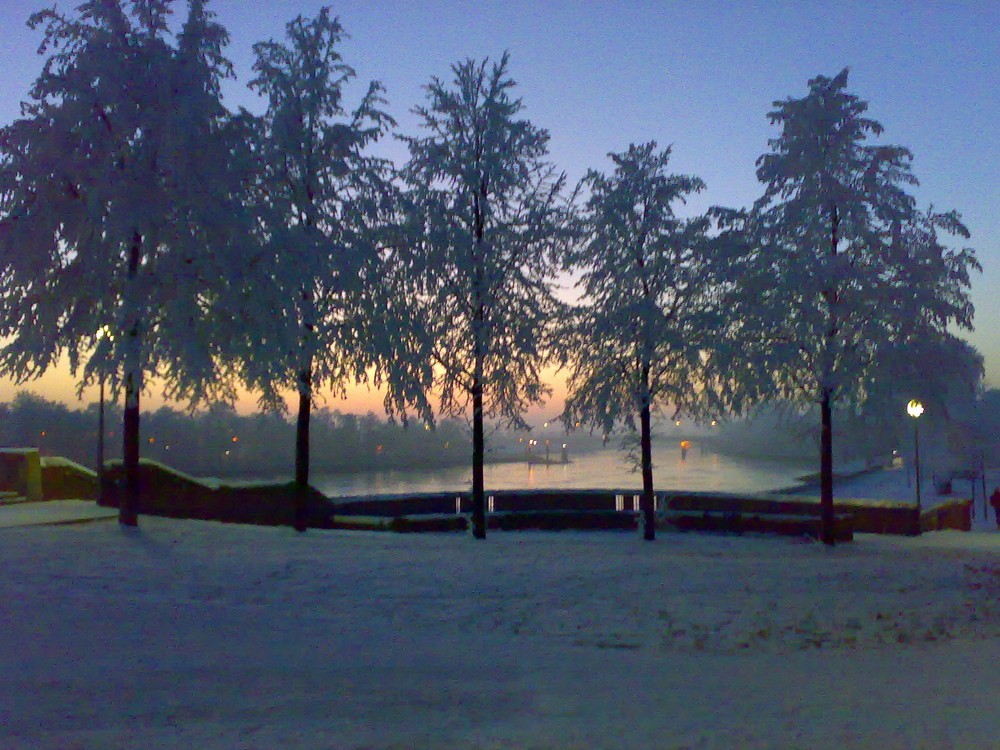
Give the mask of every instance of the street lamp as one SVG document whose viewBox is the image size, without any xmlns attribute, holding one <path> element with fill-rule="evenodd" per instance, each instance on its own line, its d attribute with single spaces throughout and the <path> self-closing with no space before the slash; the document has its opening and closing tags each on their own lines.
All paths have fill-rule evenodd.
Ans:
<svg viewBox="0 0 1000 750">
<path fill-rule="evenodd" d="M 924 412 L 924 408 L 922 404 L 919 400 L 914 399 L 909 401 L 906 408 L 908 415 L 914 419 L 915 469 L 916 493 L 916 502 L 918 517 L 921 509 L 921 481 L 920 466 L 919 443 L 919 418 Z"/>
</svg>

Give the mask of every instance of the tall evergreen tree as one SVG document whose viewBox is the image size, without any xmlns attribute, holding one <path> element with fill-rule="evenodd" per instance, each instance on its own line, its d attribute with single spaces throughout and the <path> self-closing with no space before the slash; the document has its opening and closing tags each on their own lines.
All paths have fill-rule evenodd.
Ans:
<svg viewBox="0 0 1000 750">
<path fill-rule="evenodd" d="M 398 290 L 408 280 L 401 243 L 385 231 L 397 219 L 398 201 L 390 163 L 367 152 L 395 123 L 383 110 L 382 86 L 372 81 L 354 109 L 346 108 L 343 90 L 356 75 L 339 54 L 344 29 L 325 6 L 314 19 L 298 17 L 286 25 L 286 42 L 271 41 L 254 44 L 256 78 L 249 85 L 267 98 L 267 110 L 256 129 L 258 140 L 253 146 L 257 175 L 250 201 L 258 218 L 256 237 L 258 247 L 237 288 L 252 287 L 252 301 L 238 295 L 237 313 L 248 335 L 242 364 L 245 382 L 263 392 L 265 403 L 278 404 L 281 388 L 293 388 L 298 395 L 295 467 L 296 499 L 294 527 L 305 531 L 309 470 L 310 415 L 316 388 L 328 387 L 342 393 L 347 385 L 372 378 L 387 388 L 386 409 L 405 416 L 407 404 L 415 403 L 427 410 L 419 380 L 429 378 L 407 311 L 406 296 Z"/>
<path fill-rule="evenodd" d="M 174 38 L 168 26 L 172 0 L 89 0 L 70 17 L 49 9 L 30 16 L 29 26 L 46 30 L 40 53 L 49 54 L 18 119 L 0 132 L 0 261 L 4 281 L 0 304 L 0 335 L 8 339 L 0 355 L 0 367 L 21 381 L 37 376 L 66 356 L 74 374 L 81 371 L 84 385 L 101 377 L 125 390 L 124 445 L 127 485 L 120 512 L 121 523 L 135 526 L 138 496 L 139 400 L 147 373 L 165 377 L 169 396 L 193 398 L 230 394 L 226 381 L 215 376 L 219 340 L 203 324 L 212 299 L 213 281 L 223 275 L 224 254 L 217 251 L 227 235 L 234 206 L 226 180 L 226 114 L 219 97 L 219 81 L 231 71 L 221 51 L 228 37 L 200 0 L 191 0 L 183 30 Z M 110 326 L 114 336 L 101 335 Z"/>
<path fill-rule="evenodd" d="M 671 149 L 658 150 L 655 142 L 629 146 L 627 152 L 610 154 L 615 170 L 609 175 L 591 170 L 582 183 L 589 196 L 583 221 L 583 238 L 573 259 L 581 268 L 582 303 L 562 346 L 564 360 L 570 367 L 564 422 L 570 428 L 579 422 L 592 424 L 608 433 L 621 421 L 633 428 L 638 416 L 643 494 L 641 507 L 645 540 L 655 539 L 651 423 L 654 412 L 668 404 L 676 410 L 692 410 L 706 395 L 706 352 L 716 344 L 711 337 L 721 328 L 716 289 L 717 266 L 707 232 L 710 223 L 706 217 L 677 218 L 674 206 L 705 187 L 697 177 L 670 174 L 667 170 Z"/>
<path fill-rule="evenodd" d="M 411 152 L 405 175 L 411 190 L 414 228 L 422 251 L 427 286 L 423 294 L 433 346 L 432 360 L 443 413 L 461 415 L 471 409 L 473 433 L 472 489 L 474 537 L 486 537 L 483 465 L 485 444 L 484 419 L 497 417 L 508 426 L 525 427 L 522 414 L 529 405 L 539 402 L 549 391 L 539 376 L 545 358 L 544 341 L 546 327 L 558 306 L 550 290 L 550 275 L 568 229 L 566 207 L 559 197 L 565 180 L 546 160 L 548 133 L 520 116 L 524 104 L 512 95 L 515 83 L 508 75 L 508 54 L 497 63 L 468 60 L 453 66 L 451 85 L 435 77 L 426 88 L 428 103 L 414 109 L 428 134 L 405 138 Z"/>
<path fill-rule="evenodd" d="M 824 542 L 833 543 L 833 464 L 832 421 L 835 402 L 863 402 L 869 373 L 884 372 L 892 350 L 917 336 L 933 336 L 944 342 L 951 337 L 948 326 L 971 328 L 973 311 L 968 295 L 969 271 L 978 268 L 972 250 L 947 250 L 938 239 L 939 232 L 969 237 L 957 213 L 920 212 L 906 187 L 918 184 L 910 169 L 912 154 L 904 147 L 868 143 L 884 131 L 880 123 L 865 116 L 868 104 L 847 91 L 847 68 L 832 78 L 818 76 L 809 81 L 808 95 L 776 102 L 769 121 L 781 127 L 781 134 L 768 142 L 772 149 L 757 160 L 757 175 L 765 190 L 746 220 L 755 251 L 741 271 L 741 298 L 733 300 L 733 317 L 758 365 L 754 371 L 773 379 L 773 387 L 781 397 L 819 402 L 821 417 L 821 498 Z"/>
</svg>

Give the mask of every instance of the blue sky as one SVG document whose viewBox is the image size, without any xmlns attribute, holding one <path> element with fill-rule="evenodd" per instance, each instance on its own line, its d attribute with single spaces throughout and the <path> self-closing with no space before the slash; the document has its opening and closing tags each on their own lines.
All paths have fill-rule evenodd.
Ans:
<svg viewBox="0 0 1000 750">
<path fill-rule="evenodd" d="M 910 147 L 921 186 L 915 191 L 920 203 L 962 212 L 985 272 L 973 280 L 977 330 L 967 337 L 986 357 L 988 383 L 1000 387 L 1000 133 L 1000 3 L 992 2 L 647 2 L 391 2 L 383 0 L 352 0 L 331 5 L 350 36 L 342 52 L 362 80 L 379 79 L 386 85 L 390 111 L 404 132 L 415 133 L 415 120 L 408 110 L 423 99 L 421 87 L 433 76 L 448 78 L 450 64 L 467 57 L 498 57 L 507 49 L 528 117 L 551 132 L 551 157 L 575 182 L 589 167 L 608 168 L 607 152 L 624 150 L 632 140 L 674 144 L 674 171 L 699 175 L 708 189 L 691 204 L 694 211 L 713 205 L 745 206 L 759 194 L 753 164 L 775 132 L 765 119 L 774 99 L 804 95 L 808 78 L 850 67 L 850 90 L 870 102 L 870 115 L 885 125 L 884 141 Z M 257 40 L 282 37 L 285 22 L 299 14 L 314 15 L 322 2 L 215 0 L 209 3 L 232 36 L 228 52 L 240 79 L 226 87 L 228 105 L 261 109 L 245 85 L 251 76 L 250 47 Z M 0 122 L 10 122 L 42 64 L 35 51 L 42 36 L 23 27 L 26 16 L 46 3 L 27 0 L 5 0 L 0 10 L 5 35 L 3 75 L 0 79 Z M 388 153 L 402 159 L 403 147 L 390 145 Z M 77 4 L 58 1 L 61 10 Z"/>
</svg>

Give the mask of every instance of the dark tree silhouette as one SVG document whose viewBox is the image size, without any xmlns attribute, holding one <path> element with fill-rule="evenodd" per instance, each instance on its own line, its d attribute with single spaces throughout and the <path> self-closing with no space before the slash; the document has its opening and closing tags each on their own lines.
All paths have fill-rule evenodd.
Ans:
<svg viewBox="0 0 1000 750">
<path fill-rule="evenodd" d="M 267 111 L 256 127 L 258 172 L 250 201 L 259 220 L 257 238 L 260 250 L 245 280 L 253 287 L 253 300 L 238 299 L 247 336 L 240 366 L 245 382 L 263 392 L 265 404 L 281 404 L 279 388 L 293 388 L 298 396 L 295 447 L 295 529 L 305 531 L 310 462 L 310 418 L 315 390 L 326 385 L 341 393 L 348 385 L 373 379 L 387 387 L 386 409 L 405 418 L 408 403 L 428 412 L 418 381 L 430 373 L 412 353 L 419 345 L 394 282 L 406 278 L 400 272 L 401 258 L 389 245 L 386 228 L 396 220 L 398 197 L 391 180 L 391 164 L 367 153 L 368 147 L 387 133 L 394 122 L 383 110 L 382 85 L 373 81 L 353 111 L 344 106 L 344 89 L 356 75 L 339 54 L 343 29 L 325 6 L 314 19 L 298 17 L 286 25 L 286 42 L 266 41 L 254 45 L 256 78 L 249 85 L 267 98 Z"/>
<path fill-rule="evenodd" d="M 818 402 L 821 415 L 821 498 L 824 542 L 833 544 L 833 411 L 835 402 L 863 402 L 871 373 L 886 378 L 893 361 L 892 352 L 919 338 L 950 342 L 949 325 L 971 329 L 973 310 L 968 294 L 970 270 L 979 268 L 972 250 L 949 251 L 938 240 L 939 231 L 967 238 L 969 234 L 956 213 L 920 212 L 905 187 L 917 184 L 910 170 L 912 155 L 904 147 L 866 143 L 883 132 L 881 124 L 865 116 L 868 104 L 847 91 L 847 69 L 832 78 L 818 76 L 809 81 L 808 95 L 776 102 L 769 118 L 782 132 L 768 143 L 772 149 L 758 159 L 757 175 L 765 190 L 750 212 L 747 225 L 755 251 L 741 268 L 741 295 L 731 307 L 756 366 L 750 369 L 771 379 L 773 391 L 782 397 Z"/>
<path fill-rule="evenodd" d="M 675 205 L 705 186 L 697 177 L 670 174 L 667 169 L 671 149 L 657 150 L 655 142 L 630 146 L 626 152 L 610 154 L 615 170 L 609 175 L 592 170 L 584 179 L 584 191 L 588 192 L 581 243 L 572 258 L 582 269 L 583 302 L 562 345 L 563 358 L 571 367 L 563 422 L 570 428 L 579 423 L 595 425 L 607 434 L 621 421 L 631 426 L 638 415 L 644 539 L 655 539 L 651 419 L 655 410 L 668 404 L 678 411 L 690 407 L 706 393 L 706 350 L 712 349 L 723 326 L 716 293 L 718 269 L 707 233 L 709 222 L 706 217 L 682 219 L 675 215 Z"/>
<path fill-rule="evenodd" d="M 450 85 L 436 78 L 427 86 L 428 104 L 415 108 L 427 135 L 407 138 L 411 158 L 404 172 L 411 191 L 414 237 L 423 257 L 426 288 L 422 297 L 433 344 L 432 363 L 435 368 L 443 413 L 461 415 L 471 407 L 473 431 L 473 535 L 479 539 L 486 535 L 483 469 L 486 417 L 496 417 L 509 426 L 525 427 L 521 414 L 549 391 L 540 379 L 546 327 L 558 306 L 547 282 L 567 231 L 565 207 L 559 197 L 565 178 L 546 162 L 548 133 L 519 116 L 524 106 L 513 94 L 514 82 L 507 73 L 507 54 L 496 64 L 467 60 L 453 66 Z"/>
<path fill-rule="evenodd" d="M 50 9 L 32 15 L 28 25 L 46 30 L 41 52 L 48 55 L 20 118 L 0 133 L 0 265 L 4 274 L 0 335 L 10 338 L 0 354 L 0 368 L 22 382 L 40 374 L 64 356 L 85 385 L 103 378 L 125 391 L 124 442 L 127 488 L 120 510 L 121 524 L 135 526 L 138 495 L 139 403 L 145 375 L 154 371 L 166 378 L 168 394 L 179 399 L 232 395 L 214 368 L 220 340 L 204 327 L 215 280 L 224 276 L 225 254 L 218 252 L 235 209 L 226 180 L 227 115 L 220 102 L 219 81 L 231 70 L 221 51 L 228 37 L 199 0 L 190 1 L 186 20 L 175 39 L 167 26 L 171 0 L 130 3 L 117 0 L 84 2 L 71 17 Z"/>
</svg>

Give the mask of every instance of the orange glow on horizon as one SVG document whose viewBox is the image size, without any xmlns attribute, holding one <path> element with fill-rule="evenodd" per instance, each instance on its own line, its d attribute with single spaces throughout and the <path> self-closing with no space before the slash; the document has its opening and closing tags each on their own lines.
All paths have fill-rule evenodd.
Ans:
<svg viewBox="0 0 1000 750">
<path fill-rule="evenodd" d="M 57 367 L 52 368 L 40 377 L 22 384 L 17 384 L 10 378 L 0 378 L 0 402 L 11 402 L 19 391 L 32 392 L 46 399 L 62 403 L 73 409 L 82 409 L 99 400 L 99 389 L 97 385 L 86 388 L 78 395 L 77 381 L 70 374 L 68 364 L 63 360 Z M 379 416 L 384 414 L 384 391 L 365 385 L 348 387 L 345 398 L 322 389 L 314 394 L 314 407 L 361 415 L 371 412 Z M 543 370 L 543 379 L 552 387 L 553 395 L 540 405 L 529 409 L 525 417 L 530 421 L 540 422 L 555 409 L 561 409 L 565 396 L 565 376 L 551 367 Z M 141 399 L 142 411 L 153 411 L 165 405 L 183 412 L 188 405 L 163 398 L 163 382 L 150 379 Z M 239 388 L 234 406 L 240 415 L 255 414 L 261 412 L 257 394 Z M 288 413 L 294 415 L 297 401 L 296 393 L 289 391 L 285 397 Z M 114 394 L 105 392 L 106 403 L 114 403 Z M 435 408 L 437 399 L 432 397 Z"/>
</svg>

